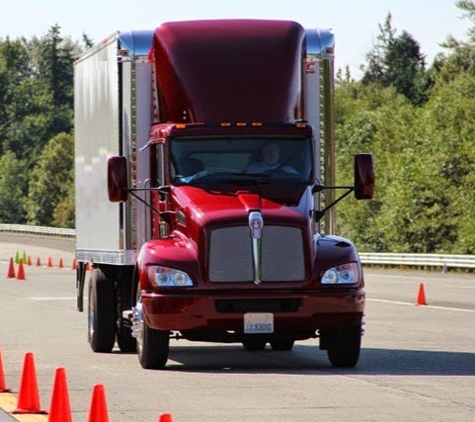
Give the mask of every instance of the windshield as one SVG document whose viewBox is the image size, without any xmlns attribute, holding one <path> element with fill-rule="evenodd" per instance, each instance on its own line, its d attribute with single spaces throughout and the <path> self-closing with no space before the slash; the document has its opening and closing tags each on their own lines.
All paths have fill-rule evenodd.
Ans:
<svg viewBox="0 0 475 422">
<path fill-rule="evenodd" d="M 310 138 L 294 137 L 266 137 L 188 138 L 184 137 L 171 140 L 170 149 L 170 166 L 172 183 L 178 185 L 196 185 L 214 183 L 252 184 L 278 182 L 308 184 L 312 183 L 312 153 L 311 142 Z"/>
</svg>

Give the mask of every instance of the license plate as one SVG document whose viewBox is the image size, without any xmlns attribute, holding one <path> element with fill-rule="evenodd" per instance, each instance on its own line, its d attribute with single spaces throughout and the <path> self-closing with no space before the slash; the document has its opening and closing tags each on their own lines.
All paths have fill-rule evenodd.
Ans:
<svg viewBox="0 0 475 422">
<path fill-rule="evenodd" d="M 272 313 L 245 313 L 244 316 L 244 333 L 247 334 L 270 333 L 274 333 L 274 319 Z"/>
</svg>

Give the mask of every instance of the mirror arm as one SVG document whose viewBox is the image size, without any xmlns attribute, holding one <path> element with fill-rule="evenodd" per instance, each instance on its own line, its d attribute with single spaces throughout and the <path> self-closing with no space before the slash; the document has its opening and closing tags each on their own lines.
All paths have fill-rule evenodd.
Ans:
<svg viewBox="0 0 475 422">
<path fill-rule="evenodd" d="M 344 186 L 340 187 L 334 186 L 328 186 L 316 185 L 312 190 L 313 193 L 320 192 L 326 189 L 348 189 L 347 191 L 334 201 L 330 204 L 321 210 L 315 211 L 314 216 L 316 222 L 320 221 L 323 217 L 326 211 L 333 207 L 347 196 L 357 188 L 354 186 Z"/>
<path fill-rule="evenodd" d="M 169 187 L 160 187 L 158 188 L 147 188 L 139 189 L 141 188 L 133 189 L 128 189 L 130 188 L 125 189 L 127 193 L 133 196 L 147 207 L 158 214 L 167 224 L 171 223 L 170 215 L 175 213 L 173 212 L 161 212 L 144 200 L 138 196 L 135 192 L 138 191 L 150 191 L 157 190 L 162 193 L 169 193 Z"/>
</svg>

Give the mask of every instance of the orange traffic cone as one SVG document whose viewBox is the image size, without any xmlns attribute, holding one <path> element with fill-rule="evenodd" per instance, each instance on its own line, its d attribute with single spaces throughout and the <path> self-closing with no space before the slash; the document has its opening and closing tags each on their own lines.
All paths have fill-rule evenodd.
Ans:
<svg viewBox="0 0 475 422">
<path fill-rule="evenodd" d="M 31 256 L 28 256 L 27 261 L 27 265 L 31 266 L 32 265 Z"/>
<path fill-rule="evenodd" d="M 63 260 L 64 259 L 60 258 L 59 263 L 59 268 L 63 268 Z"/>
<path fill-rule="evenodd" d="M 25 273 L 23 264 L 23 260 L 21 259 L 20 258 L 19 265 L 16 279 L 19 280 L 25 280 Z"/>
<path fill-rule="evenodd" d="M 78 260 L 74 259 L 72 265 L 72 270 L 76 270 L 77 268 L 77 261 Z"/>
<path fill-rule="evenodd" d="M 56 369 L 54 382 L 49 411 L 48 422 L 72 422 L 72 420 L 68 390 L 67 386 L 66 373 L 64 368 L 61 367 Z"/>
<path fill-rule="evenodd" d="M 104 388 L 103 384 L 98 384 L 94 386 L 93 390 L 88 422 L 109 422 L 107 407 Z"/>
<path fill-rule="evenodd" d="M 15 276 L 14 261 L 12 257 L 10 260 L 9 268 L 7 274 L 7 278 L 15 278 Z"/>
<path fill-rule="evenodd" d="M 172 417 L 170 413 L 162 413 L 159 417 L 158 422 L 172 422 Z"/>
<path fill-rule="evenodd" d="M 1 351 L 1 347 L 0 350 L 0 393 L 5 392 L 10 392 L 11 390 L 6 387 L 5 379 L 4 375 L 2 358 Z"/>
<path fill-rule="evenodd" d="M 41 261 L 39 257 L 37 259 L 36 266 L 41 266 Z"/>
<path fill-rule="evenodd" d="M 53 267 L 52 259 L 53 258 L 49 257 L 47 263 L 47 267 Z"/>
<path fill-rule="evenodd" d="M 417 296 L 416 305 L 427 305 L 427 303 L 425 293 L 424 284 L 422 283 L 420 283 Z"/>
<path fill-rule="evenodd" d="M 33 353 L 29 352 L 25 354 L 25 356 L 23 369 L 20 386 L 17 405 L 17 409 L 13 410 L 11 414 L 31 414 L 33 413 L 44 414 L 48 413 L 40 408 L 40 404 L 37 380 Z"/>
</svg>

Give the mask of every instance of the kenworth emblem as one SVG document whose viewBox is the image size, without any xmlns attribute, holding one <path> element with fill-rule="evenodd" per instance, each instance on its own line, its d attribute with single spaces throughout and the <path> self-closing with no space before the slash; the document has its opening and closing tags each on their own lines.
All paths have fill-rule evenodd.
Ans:
<svg viewBox="0 0 475 422">
<path fill-rule="evenodd" d="M 258 286 L 261 282 L 261 246 L 261 242 L 262 230 L 264 223 L 261 213 L 257 211 L 254 211 L 249 213 L 249 226 L 251 230 L 252 242 L 253 257 L 254 275 L 254 283 Z"/>
<path fill-rule="evenodd" d="M 252 238 L 256 239 L 260 239 L 261 238 L 262 230 L 264 224 L 262 216 L 260 212 L 251 212 L 249 215 L 249 226 L 251 230 L 252 236 Z"/>
</svg>

